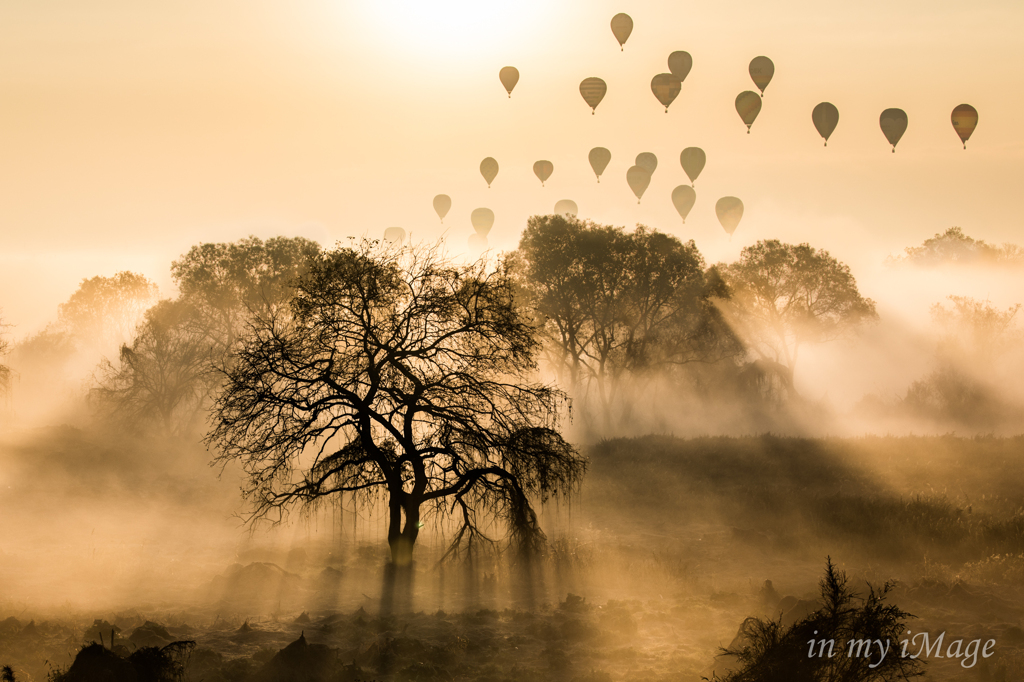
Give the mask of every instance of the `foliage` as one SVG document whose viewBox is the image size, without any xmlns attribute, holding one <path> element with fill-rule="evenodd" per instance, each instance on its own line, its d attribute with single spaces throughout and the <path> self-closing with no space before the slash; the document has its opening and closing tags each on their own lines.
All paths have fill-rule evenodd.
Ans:
<svg viewBox="0 0 1024 682">
<path fill-rule="evenodd" d="M 836 569 L 829 557 L 824 576 L 819 583 L 823 607 L 787 629 L 780 621 L 748 618 L 741 627 L 742 644 L 733 649 L 723 649 L 723 653 L 735 656 L 743 667 L 721 678 L 713 677 L 722 682 L 772 682 L 785 680 L 791 682 L 891 682 L 923 675 L 923 662 L 913 658 L 905 658 L 893 650 L 884 656 L 879 649 L 866 649 L 867 655 L 847 655 L 852 649 L 849 643 L 864 640 L 889 642 L 894 648 L 905 631 L 905 619 L 914 617 L 886 600 L 895 583 L 887 582 L 879 589 L 869 586 L 868 595 L 861 597 L 852 592 L 845 573 Z M 808 642 L 834 639 L 834 655 L 808 655 Z"/>
<path fill-rule="evenodd" d="M 155 302 L 158 292 L 157 286 L 142 275 L 123 270 L 112 277 L 99 276 L 83 280 L 74 294 L 58 308 L 58 326 L 72 335 L 77 342 L 97 349 L 101 349 L 130 340 L 137 324 L 145 311 Z"/>
<path fill-rule="evenodd" d="M 0 363 L 0 396 L 6 396 L 10 391 L 13 372 L 6 364 Z M 6 329 L 10 326 L 4 323 L 0 317 L 0 359 L 7 355 L 10 349 L 10 343 L 6 337 Z"/>
<path fill-rule="evenodd" d="M 877 319 L 874 302 L 861 296 L 849 268 L 824 250 L 817 250 L 805 243 L 797 245 L 785 244 L 777 240 L 763 240 L 742 250 L 739 261 L 722 267 L 722 272 L 733 293 L 733 302 L 721 304 L 728 313 L 728 318 L 763 366 L 777 373 L 787 392 L 794 395 L 793 373 L 801 345 L 826 341 L 839 337 L 859 325 Z"/>
<path fill-rule="evenodd" d="M 216 401 L 215 425 L 206 442 L 218 449 L 217 462 L 239 461 L 249 478 L 243 492 L 253 506 L 252 520 L 275 518 L 294 503 L 310 504 L 342 492 L 370 495 L 383 491 L 387 499 L 392 560 L 398 566 L 410 562 L 424 504 L 442 516 L 459 512 L 459 525 L 452 547 L 483 538 L 476 516 L 480 510 L 501 517 L 518 547 L 534 547 L 542 539 L 529 498 L 569 493 L 581 480 L 586 461 L 557 433 L 559 407 L 565 396 L 556 389 L 528 382 L 538 349 L 532 328 L 514 300 L 512 282 L 505 269 L 489 270 L 484 261 L 458 267 L 443 257 L 436 246 L 402 250 L 367 241 L 319 255 L 299 282 L 289 308 L 256 313 L 226 374 L 226 387 Z"/>
<path fill-rule="evenodd" d="M 507 260 L 526 302 L 534 309 L 548 364 L 557 372 L 561 383 L 579 395 L 595 395 L 605 421 L 611 418 L 613 397 L 622 395 L 626 380 L 645 382 L 653 376 L 691 363 L 710 362 L 738 353 L 740 349 L 710 299 L 727 295 L 717 272 L 705 272 L 704 261 L 692 240 L 684 244 L 674 237 L 640 226 L 630 234 L 620 227 L 604 226 L 564 216 L 552 215 L 531 217 L 517 251 Z"/>
<path fill-rule="evenodd" d="M 976 240 L 963 233 L 961 227 L 951 227 L 943 233 L 937 233 L 931 238 L 925 240 L 920 247 L 906 247 L 904 255 L 887 260 L 892 264 L 909 264 L 928 267 L 950 264 L 982 264 L 991 265 L 995 264 L 1018 265 L 1024 262 L 1024 252 L 1018 245 L 1006 244 L 1000 247 L 991 245 L 981 240 Z"/>
</svg>

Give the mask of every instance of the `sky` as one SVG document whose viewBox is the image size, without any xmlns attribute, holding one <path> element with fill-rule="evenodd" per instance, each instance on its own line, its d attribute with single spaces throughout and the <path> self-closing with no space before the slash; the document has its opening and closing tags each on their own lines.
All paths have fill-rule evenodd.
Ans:
<svg viewBox="0 0 1024 682">
<path fill-rule="evenodd" d="M 874 277 L 885 258 L 955 225 L 985 241 L 1023 243 L 1017 196 L 1024 181 L 1024 140 L 1017 116 L 1024 108 L 1020 69 L 1024 61 L 1024 4 L 1017 2 L 900 1 L 642 2 L 591 0 L 373 0 L 182 0 L 172 3 L 141 3 L 127 0 L 16 0 L 0 3 L 0 311 L 18 339 L 42 329 L 83 278 L 129 270 L 144 273 L 173 296 L 169 264 L 193 244 L 281 234 L 311 237 L 328 246 L 352 236 L 381 237 L 385 228 L 400 225 L 417 241 L 445 237 L 454 252 L 466 251 L 472 209 L 489 206 L 497 216 L 488 243 L 495 252 L 515 247 L 529 215 L 551 212 L 556 200 L 573 199 L 582 218 L 629 227 L 641 223 L 695 242 L 709 263 L 735 260 L 743 247 L 766 237 L 812 244 L 849 263 L 867 295 L 884 296 L 890 281 Z M 746 67 L 759 54 L 772 58 L 776 71 L 750 135 L 734 109 L 735 95 L 754 88 Z M 689 145 L 704 148 L 708 163 L 695 185 L 697 202 L 684 225 L 669 200 L 673 187 L 687 183 L 678 156 Z M 649 87 L 677 49 L 690 52 L 694 65 L 667 114 Z M 660 163 L 639 205 L 624 176 L 640 152 L 654 152 Z M 907 111 L 909 128 L 893 154 L 879 127 L 879 113 L 890 106 Z M 741 197 L 746 210 L 735 235 L 727 237 L 713 211 L 719 196 Z M 961 102 L 976 106 L 980 123 L 964 150 L 950 123 L 950 111 Z M 826 148 L 811 123 L 811 109 L 822 100 L 837 105 L 841 119 Z M 593 115 L 577 89 L 591 75 L 605 79 L 609 91 Z M 631 15 L 635 28 L 621 50 L 608 24 L 619 11 Z M 598 184 L 586 158 L 596 145 L 611 149 L 612 161 Z M 497 77 L 506 65 L 516 66 L 522 76 L 509 98 Z M 942 279 L 926 278 L 916 284 L 921 301 L 944 293 Z M 490 155 L 501 167 L 490 189 L 479 174 L 479 163 Z M 555 170 L 543 188 L 531 168 L 538 159 L 551 160 Z M 442 225 L 430 203 L 441 192 L 453 199 Z"/>
</svg>

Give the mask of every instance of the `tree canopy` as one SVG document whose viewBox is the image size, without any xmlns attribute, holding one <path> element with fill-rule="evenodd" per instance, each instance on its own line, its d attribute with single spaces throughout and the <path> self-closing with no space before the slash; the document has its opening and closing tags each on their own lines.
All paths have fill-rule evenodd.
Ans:
<svg viewBox="0 0 1024 682">
<path fill-rule="evenodd" d="M 145 311 L 157 300 L 158 287 L 143 275 L 123 270 L 110 277 L 98 276 L 83 280 L 74 294 L 59 307 L 58 318 L 59 326 L 73 337 L 77 343 L 104 350 L 109 346 L 114 348 L 123 343 L 130 341 Z"/>
<path fill-rule="evenodd" d="M 776 372 L 789 392 L 794 394 L 793 374 L 801 345 L 835 339 L 859 325 L 877 318 L 874 302 L 861 296 L 849 267 L 837 260 L 824 250 L 816 250 L 808 244 L 791 245 L 775 240 L 763 240 L 742 250 L 740 260 L 721 268 L 734 295 L 732 304 L 723 306 L 729 313 L 730 321 L 763 365 Z"/>
<path fill-rule="evenodd" d="M 921 266 L 936 266 L 950 264 L 982 264 L 1017 265 L 1024 264 L 1024 251 L 1018 245 L 1006 244 L 999 246 L 991 245 L 982 240 L 977 240 L 965 234 L 961 227 L 951 227 L 943 233 L 937 233 L 931 238 L 926 239 L 921 246 L 906 248 L 902 256 L 888 259 L 890 263 L 904 263 Z"/>
<path fill-rule="evenodd" d="M 557 430 L 564 395 L 556 389 L 530 381 L 539 347 L 531 326 L 516 302 L 512 282 L 504 268 L 489 269 L 483 260 L 463 267 L 451 263 L 434 247 L 401 248 L 367 241 L 318 255 L 298 283 L 288 308 L 256 313 L 226 371 L 226 383 L 216 402 L 214 427 L 207 439 L 219 462 L 239 461 L 248 478 L 243 492 L 252 505 L 252 520 L 277 519 L 293 504 L 311 504 L 339 493 L 370 495 L 382 492 L 387 500 L 390 546 L 394 565 L 408 565 L 426 511 L 455 518 L 457 525 L 452 550 L 484 538 L 477 514 L 490 513 L 504 522 L 510 540 L 522 548 L 536 547 L 542 538 L 530 499 L 569 493 L 580 481 L 587 463 Z"/>
</svg>

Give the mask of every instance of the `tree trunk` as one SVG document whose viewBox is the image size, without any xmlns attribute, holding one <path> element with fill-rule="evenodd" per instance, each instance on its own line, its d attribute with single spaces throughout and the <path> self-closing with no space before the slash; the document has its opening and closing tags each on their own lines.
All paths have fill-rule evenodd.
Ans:
<svg viewBox="0 0 1024 682">
<path fill-rule="evenodd" d="M 392 501 L 390 505 L 390 512 L 388 540 L 391 552 L 391 561 L 394 566 L 403 567 L 411 565 L 415 543 L 418 536 L 420 525 L 420 512 L 418 504 L 406 501 L 405 505 L 397 501 Z M 403 510 L 404 511 L 405 523 L 403 528 L 402 523 Z"/>
</svg>

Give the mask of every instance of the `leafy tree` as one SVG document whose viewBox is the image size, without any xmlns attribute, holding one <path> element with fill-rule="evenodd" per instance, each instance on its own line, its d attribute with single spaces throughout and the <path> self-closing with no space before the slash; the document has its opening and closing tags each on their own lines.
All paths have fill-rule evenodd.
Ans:
<svg viewBox="0 0 1024 682">
<path fill-rule="evenodd" d="M 142 275 L 123 270 L 112 277 L 95 277 L 83 280 L 76 292 L 65 303 L 60 305 L 58 315 L 58 324 L 75 338 L 78 343 L 100 350 L 119 345 L 131 339 L 132 335 L 144 312 L 156 301 L 158 289 L 155 284 Z"/>
<path fill-rule="evenodd" d="M 4 364 L 0 364 L 0 396 L 6 396 L 9 392 L 11 387 L 12 373 L 11 368 Z M 9 325 L 4 324 L 2 318 L 0 318 L 0 359 L 7 355 L 10 349 L 10 343 L 6 336 L 6 330 Z"/>
<path fill-rule="evenodd" d="M 888 262 L 895 264 L 905 263 L 922 266 L 935 266 L 947 264 L 1017 264 L 1024 263 L 1024 253 L 1019 246 L 1008 244 L 999 247 L 989 244 L 982 240 L 976 240 L 963 233 L 961 227 L 951 227 L 943 233 L 937 233 L 931 238 L 925 240 L 921 246 L 906 248 L 902 257 L 890 258 Z"/>
<path fill-rule="evenodd" d="M 733 302 L 722 304 L 735 328 L 757 358 L 759 367 L 778 376 L 787 394 L 794 395 L 793 374 L 801 346 L 807 343 L 821 342 L 837 338 L 863 323 L 877 319 L 874 302 L 861 296 L 849 268 L 824 250 L 816 250 L 807 244 L 791 245 L 775 240 L 763 240 L 742 250 L 739 260 L 721 269 L 733 293 Z"/>
<path fill-rule="evenodd" d="M 613 396 L 621 395 L 625 380 L 644 380 L 651 375 L 692 363 L 713 361 L 738 352 L 739 345 L 722 322 L 711 297 L 728 295 L 715 271 L 706 273 L 703 260 L 693 241 L 684 244 L 674 237 L 640 226 L 630 234 L 620 227 L 602 226 L 559 215 L 531 217 L 518 249 L 508 260 L 527 302 L 533 307 L 549 365 L 555 369 L 561 383 L 580 395 L 595 394 L 605 423 L 610 419 Z"/>
<path fill-rule="evenodd" d="M 456 267 L 439 254 L 438 247 L 401 250 L 367 241 L 321 254 L 298 284 L 288 308 L 256 314 L 226 373 L 226 386 L 216 401 L 215 426 L 206 441 L 218 450 L 216 462 L 239 461 L 248 478 L 243 492 L 252 505 L 250 521 L 277 520 L 292 504 L 312 504 L 342 492 L 371 496 L 383 492 L 386 499 L 392 566 L 408 566 L 425 514 L 454 515 L 458 526 L 451 550 L 484 538 L 477 514 L 490 513 L 505 522 L 511 540 L 522 549 L 535 548 L 543 539 L 529 498 L 569 493 L 581 480 L 586 462 L 556 431 L 562 392 L 529 381 L 538 347 L 528 320 L 517 306 L 510 277 L 504 269 L 488 270 L 484 261 Z"/>
</svg>

